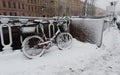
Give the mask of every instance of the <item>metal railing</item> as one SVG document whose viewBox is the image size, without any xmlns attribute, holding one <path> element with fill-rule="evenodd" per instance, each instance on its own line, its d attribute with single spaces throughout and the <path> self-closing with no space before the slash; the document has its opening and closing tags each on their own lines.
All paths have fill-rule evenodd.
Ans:
<svg viewBox="0 0 120 75">
<path fill-rule="evenodd" d="M 54 21 L 59 19 L 57 18 L 48 18 L 38 17 L 34 17 L 20 16 L 0 16 L 0 33 L 1 45 L 3 46 L 2 50 L 6 52 L 8 51 L 12 51 L 13 47 L 12 46 L 13 42 L 14 38 L 13 40 L 13 35 L 12 34 L 14 33 L 12 29 L 12 27 L 14 27 L 18 26 L 20 31 L 21 32 L 23 32 L 20 34 L 24 33 L 22 34 L 27 33 L 31 32 L 30 31 L 34 32 L 32 33 L 38 33 L 38 28 L 37 28 L 39 24 L 34 23 L 35 20 L 44 21 L 45 23 L 45 20 L 48 27 L 47 26 L 48 30 L 49 35 L 48 33 L 49 38 L 52 37 L 51 33 L 54 34 L 55 32 L 55 26 Z M 9 39 L 8 44 L 5 43 L 5 38 L 4 40 L 5 36 L 9 36 L 6 38 Z M 23 38 L 23 36 L 22 35 L 18 35 L 21 37 L 19 37 L 22 44 Z M 35 27 L 33 28 L 29 26 L 31 25 L 35 25 Z M 7 34 L 5 34 L 6 32 L 7 30 Z M 31 30 L 32 29 L 33 29 L 33 31 Z M 26 26 L 26 30 L 25 28 Z M 30 30 L 29 28 L 30 28 L 31 28 Z M 36 28 L 36 32 L 35 31 Z M 28 32 L 26 32 L 27 30 Z"/>
</svg>

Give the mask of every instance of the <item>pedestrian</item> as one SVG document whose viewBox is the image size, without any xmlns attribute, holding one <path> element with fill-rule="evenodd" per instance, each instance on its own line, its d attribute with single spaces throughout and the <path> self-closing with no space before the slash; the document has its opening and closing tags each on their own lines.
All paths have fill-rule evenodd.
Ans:
<svg viewBox="0 0 120 75">
<path fill-rule="evenodd" d="M 112 22 L 115 24 L 117 19 L 118 18 L 114 17 L 113 18 Z"/>
</svg>

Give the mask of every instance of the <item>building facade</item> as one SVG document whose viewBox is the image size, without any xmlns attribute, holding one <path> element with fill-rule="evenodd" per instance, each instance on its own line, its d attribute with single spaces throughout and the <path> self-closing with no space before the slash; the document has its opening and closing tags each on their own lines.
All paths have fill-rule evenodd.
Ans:
<svg viewBox="0 0 120 75">
<path fill-rule="evenodd" d="M 71 15 L 75 16 L 79 16 L 82 10 L 81 9 L 81 1 L 79 0 L 71 0 L 70 5 L 71 11 Z"/>
<path fill-rule="evenodd" d="M 96 7 L 96 15 L 95 13 L 96 16 L 107 15 L 107 11 L 100 8 Z"/>
<path fill-rule="evenodd" d="M 40 15 L 41 13 L 41 9 L 40 11 L 42 4 L 41 6 L 41 1 L 43 0 L 27 0 L 26 7 L 26 15 L 29 16 L 42 16 Z M 37 13 L 38 12 L 40 13 Z"/>
<path fill-rule="evenodd" d="M 26 4 L 26 0 L 0 0 L 0 15 L 4 15 L 17 16 L 26 16 L 26 10 L 25 12 L 26 8 L 25 10 Z"/>
<path fill-rule="evenodd" d="M 17 16 L 27 16 L 42 17 L 46 17 L 61 16 L 79 16 L 81 13 L 81 0 L 0 0 L 0 15 L 4 15 Z"/>
<path fill-rule="evenodd" d="M 39 6 L 38 12 L 35 13 L 40 15 L 38 16 L 45 17 L 51 17 L 56 16 L 56 9 L 57 3 L 56 2 L 58 1 L 54 0 L 38 0 L 38 2 L 41 2 L 36 6 Z"/>
<path fill-rule="evenodd" d="M 79 16 L 81 12 L 81 8 L 80 10 L 81 6 L 81 0 L 57 0 L 56 4 L 57 2 L 56 11 L 58 16 Z"/>
<path fill-rule="evenodd" d="M 28 16 L 43 17 L 51 17 L 56 15 L 56 0 L 0 0 L 0 15 L 15 16 Z"/>
</svg>

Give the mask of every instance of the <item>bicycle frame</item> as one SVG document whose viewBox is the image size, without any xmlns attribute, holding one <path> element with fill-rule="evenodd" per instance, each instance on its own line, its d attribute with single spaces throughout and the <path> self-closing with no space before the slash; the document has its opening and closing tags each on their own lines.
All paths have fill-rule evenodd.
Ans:
<svg viewBox="0 0 120 75">
<path fill-rule="evenodd" d="M 38 30 L 38 32 L 38 35 L 36 35 L 30 36 L 25 39 L 22 44 L 22 49 L 25 56 L 29 58 L 34 58 L 40 56 L 44 53 L 44 51 L 48 49 L 53 45 L 55 44 L 58 48 L 60 50 L 67 49 L 65 48 L 70 48 L 72 43 L 72 38 L 71 34 L 70 34 L 67 32 L 62 32 L 65 30 L 61 28 L 61 25 L 65 25 L 65 23 L 68 27 L 68 24 L 71 24 L 67 22 L 69 21 L 63 20 L 65 19 L 61 20 L 56 20 L 54 21 L 53 19 L 49 21 L 49 26 L 50 24 L 49 29 L 49 33 L 51 32 L 54 32 L 51 37 L 47 38 L 45 34 L 43 24 L 46 23 L 41 20 L 35 21 L 36 24 L 37 22 L 37 29 L 41 29 L 42 30 Z M 58 26 L 57 27 L 57 31 L 54 31 L 55 29 L 53 28 L 53 31 L 51 30 L 50 26 L 52 27 Z M 42 36 L 40 35 L 39 34 L 41 34 L 42 33 Z M 41 32 L 40 33 L 39 31 L 43 31 Z M 54 24 L 55 23 L 57 24 Z"/>
<path fill-rule="evenodd" d="M 38 47 L 42 45 L 42 46 L 47 45 L 47 47 L 49 43 L 53 43 L 53 41 L 57 36 L 57 35 L 62 32 L 60 30 L 57 23 L 57 29 L 58 29 L 54 35 L 53 37 L 48 40 L 46 39 L 47 37 L 46 38 L 45 33 L 44 35 L 45 41 L 46 42 L 40 43 L 39 42 Z M 44 33 L 43 30 L 42 29 L 42 33 Z"/>
<path fill-rule="evenodd" d="M 51 38 L 47 38 L 44 32 L 44 29 L 42 20 L 41 20 L 37 23 L 39 23 L 38 26 L 39 24 L 38 28 L 40 25 L 40 29 L 41 29 L 44 41 L 43 43 L 38 43 L 38 48 L 42 46 L 43 47 L 44 46 L 48 47 L 52 45 L 50 44 L 55 42 L 54 41 L 57 36 L 57 35 L 61 33 L 60 27 L 59 26 L 64 24 L 68 22 L 64 20 L 58 20 L 54 21 L 52 20 L 48 22 L 50 22 L 49 27 L 51 25 L 55 25 L 52 23 L 57 22 L 57 30 Z M 70 24 L 70 20 L 69 23 L 67 24 Z"/>
</svg>

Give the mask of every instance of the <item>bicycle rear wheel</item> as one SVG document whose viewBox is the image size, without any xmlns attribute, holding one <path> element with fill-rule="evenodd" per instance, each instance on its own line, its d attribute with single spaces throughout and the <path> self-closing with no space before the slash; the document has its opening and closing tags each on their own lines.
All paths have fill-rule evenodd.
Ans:
<svg viewBox="0 0 120 75">
<path fill-rule="evenodd" d="M 22 48 L 23 54 L 27 57 L 31 59 L 34 58 L 39 57 L 43 54 L 45 49 L 42 47 L 38 47 L 38 43 L 42 43 L 43 41 L 44 40 L 40 37 L 35 35 L 34 36 L 30 36 L 25 39 L 22 44 Z"/>
<path fill-rule="evenodd" d="M 67 49 L 69 49 L 72 45 L 72 35 L 69 33 L 67 33 L 63 32 L 65 33 L 60 33 L 57 37 L 56 39 L 57 45 L 60 50 Z"/>
</svg>

